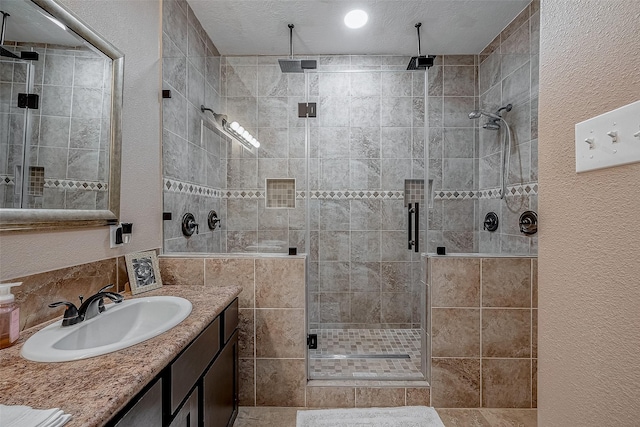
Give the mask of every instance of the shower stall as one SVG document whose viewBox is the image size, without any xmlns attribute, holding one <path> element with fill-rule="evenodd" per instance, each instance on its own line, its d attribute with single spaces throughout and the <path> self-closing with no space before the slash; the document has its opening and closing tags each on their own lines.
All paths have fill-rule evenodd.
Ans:
<svg viewBox="0 0 640 427">
<path fill-rule="evenodd" d="M 216 56 L 205 37 L 189 56 L 179 46 L 183 37 L 165 28 L 163 63 L 163 88 L 171 91 L 171 98 L 163 100 L 164 253 L 194 252 L 272 257 L 286 256 L 290 250 L 306 254 L 306 309 L 307 379 L 437 380 L 430 377 L 431 350 L 431 301 L 424 254 L 435 254 L 440 247 L 448 254 L 536 255 L 537 237 L 521 233 L 517 219 L 526 211 L 537 209 L 537 11 L 518 21 L 478 55 L 439 55 L 428 70 L 406 71 L 408 56 L 335 56 L 296 57 L 316 62 L 317 67 L 300 73 L 283 72 L 276 56 Z M 221 113 L 238 122 L 261 142 L 259 149 L 248 149 L 215 126 L 212 118 Z M 179 219 L 192 212 L 200 231 L 184 237 Z M 501 124 L 499 129 L 482 128 L 483 122 L 470 119 L 470 112 L 490 112 L 489 119 Z M 499 224 L 495 231 L 485 228 L 485 215 L 493 213 Z M 206 227 L 212 210 L 217 215 L 216 227 Z M 255 320 L 248 319 L 250 332 L 255 330 Z M 452 306 L 436 305 L 442 314 Z"/>
</svg>

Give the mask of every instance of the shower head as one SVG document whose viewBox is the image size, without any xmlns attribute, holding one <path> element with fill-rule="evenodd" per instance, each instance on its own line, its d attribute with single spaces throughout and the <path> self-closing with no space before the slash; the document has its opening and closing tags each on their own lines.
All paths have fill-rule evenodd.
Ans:
<svg viewBox="0 0 640 427">
<path fill-rule="evenodd" d="M 482 112 L 479 110 L 475 110 L 471 112 L 470 112 L 468 116 L 470 120 L 471 119 L 477 119 L 481 117 L 482 116 Z"/>
<path fill-rule="evenodd" d="M 290 58 L 286 59 L 280 59 L 278 60 L 282 73 L 303 73 L 305 69 L 317 69 L 317 64 L 315 60 L 297 60 L 293 59 L 293 46 L 292 41 L 294 24 L 288 24 L 290 35 Z"/>
<path fill-rule="evenodd" d="M 435 56 L 433 55 L 425 56 L 421 55 L 420 36 L 420 31 L 421 23 L 417 23 L 415 26 L 417 30 L 418 44 L 418 55 L 411 57 L 408 65 L 406 70 L 423 70 L 432 67 L 434 63 Z"/>
<path fill-rule="evenodd" d="M 501 127 L 498 119 L 493 119 L 483 125 L 482 127 L 485 129 L 490 130 L 499 130 Z"/>
</svg>

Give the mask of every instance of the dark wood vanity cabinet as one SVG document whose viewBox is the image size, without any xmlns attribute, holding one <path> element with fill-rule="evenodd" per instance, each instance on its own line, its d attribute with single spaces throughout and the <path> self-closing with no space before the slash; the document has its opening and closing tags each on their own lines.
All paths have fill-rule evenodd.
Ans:
<svg viewBox="0 0 640 427">
<path fill-rule="evenodd" d="M 120 427 L 230 427 L 234 422 L 238 409 L 238 300 L 236 299 L 203 330 L 151 383 L 156 383 L 150 388 L 148 387 L 130 403 L 126 409 L 108 425 Z"/>
</svg>

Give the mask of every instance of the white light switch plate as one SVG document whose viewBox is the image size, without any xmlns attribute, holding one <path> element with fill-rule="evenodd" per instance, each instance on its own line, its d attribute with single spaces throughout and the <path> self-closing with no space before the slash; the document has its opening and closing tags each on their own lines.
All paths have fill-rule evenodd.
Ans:
<svg viewBox="0 0 640 427">
<path fill-rule="evenodd" d="M 612 167 L 625 164 L 640 162 L 640 100 L 633 103 L 595 117 L 577 124 L 575 126 L 576 172 L 581 172 Z M 614 143 L 614 136 L 618 139 Z"/>
</svg>

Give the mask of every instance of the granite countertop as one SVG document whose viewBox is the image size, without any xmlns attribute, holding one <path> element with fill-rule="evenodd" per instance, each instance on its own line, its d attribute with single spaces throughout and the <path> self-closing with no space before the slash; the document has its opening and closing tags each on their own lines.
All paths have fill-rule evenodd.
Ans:
<svg viewBox="0 0 640 427">
<path fill-rule="evenodd" d="M 165 286 L 157 290 L 137 295 L 137 297 L 168 295 L 183 297 L 192 303 L 192 312 L 184 321 L 163 334 L 128 348 L 100 356 L 72 362 L 44 363 L 27 361 L 19 355 L 24 341 L 51 321 L 23 331 L 19 340 L 14 346 L 0 351 L 0 404 L 11 405 L 27 405 L 37 409 L 59 408 L 72 415 L 72 420 L 65 427 L 91 427 L 102 426 L 114 416 L 189 344 L 241 291 L 241 287 L 235 286 L 224 287 L 196 286 Z M 126 299 L 135 297 L 125 295 Z"/>
</svg>

